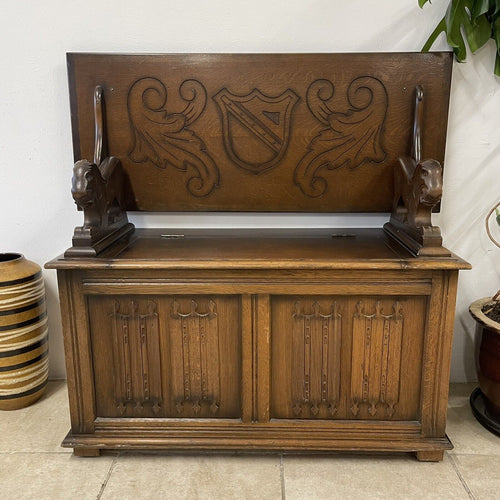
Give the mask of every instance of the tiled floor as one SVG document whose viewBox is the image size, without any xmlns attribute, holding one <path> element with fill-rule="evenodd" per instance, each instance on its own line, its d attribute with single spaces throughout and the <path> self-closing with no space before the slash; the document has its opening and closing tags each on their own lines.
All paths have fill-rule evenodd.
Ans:
<svg viewBox="0 0 500 500">
<path fill-rule="evenodd" d="M 174 499 L 350 499 L 500 499 L 500 438 L 483 429 L 474 419 L 469 408 L 468 397 L 474 385 L 452 385 L 448 417 L 448 433 L 455 446 L 442 463 L 420 463 L 413 456 L 399 455 L 378 456 L 341 454 L 328 456 L 232 455 L 188 455 L 170 454 L 110 453 L 98 458 L 78 458 L 59 446 L 69 427 L 65 382 L 51 382 L 45 397 L 29 408 L 12 412 L 0 412 L 0 500 L 23 499 Z"/>
</svg>

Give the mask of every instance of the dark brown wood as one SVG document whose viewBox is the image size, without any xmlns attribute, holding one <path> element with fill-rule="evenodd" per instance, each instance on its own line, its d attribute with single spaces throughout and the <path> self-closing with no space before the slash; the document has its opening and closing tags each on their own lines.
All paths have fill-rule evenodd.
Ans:
<svg viewBox="0 0 500 500">
<path fill-rule="evenodd" d="M 84 447 L 75 447 L 73 451 L 74 455 L 80 457 L 98 457 L 102 454 L 99 448 Z"/>
<path fill-rule="evenodd" d="M 72 187 L 71 192 L 79 210 L 84 211 L 84 222 L 83 226 L 75 228 L 72 247 L 66 251 L 65 255 L 69 257 L 86 256 L 94 256 L 134 230 L 134 226 L 128 222 L 124 200 L 125 192 L 125 183 L 124 174 L 120 161 L 117 157 L 110 156 L 102 160 L 103 154 L 107 149 L 105 126 L 104 104 L 101 86 L 96 86 L 94 93 L 94 114 L 95 126 L 94 163 L 87 160 L 80 160 L 76 162 L 73 170 Z"/>
<path fill-rule="evenodd" d="M 441 163 L 433 159 L 422 160 L 423 113 L 424 89 L 420 85 L 415 88 L 415 99 L 414 122 L 412 141 L 412 157 L 401 157 L 394 171 L 394 199 L 390 222 L 384 226 L 387 232 L 406 246 L 416 255 L 450 256 L 450 252 L 442 246 L 442 240 L 440 228 L 432 225 L 431 217 L 433 209 L 440 202 L 442 195 L 442 183 L 443 175 Z"/>
<path fill-rule="evenodd" d="M 419 461 L 430 462 L 435 462 L 442 461 L 444 456 L 444 450 L 435 450 L 431 451 L 420 451 L 416 452 L 416 456 Z"/>
<path fill-rule="evenodd" d="M 451 53 L 373 53 L 369 54 L 204 54 L 150 55 L 68 54 L 75 160 L 92 157 L 94 150 L 94 122 L 92 98 L 96 85 L 101 85 L 106 102 L 106 123 L 109 149 L 121 162 L 130 183 L 126 198 L 127 210 L 167 211 L 390 212 L 393 201 L 393 171 L 399 158 L 409 154 L 413 123 L 414 89 L 418 83 L 425 89 L 426 103 L 422 118 L 423 156 L 442 162 L 444 157 L 452 57 Z"/>
<path fill-rule="evenodd" d="M 465 269 L 471 266 L 455 255 L 449 258 L 431 257 L 424 259 L 415 259 L 413 254 L 380 228 L 354 229 L 347 228 L 333 229 L 310 229 L 208 230 L 136 229 L 134 234 L 124 241 L 103 252 L 98 258 L 81 258 L 70 260 L 61 256 L 48 264 L 49 268 L 68 269 L 198 269 L 236 269 L 240 268 L 267 269 L 272 266 L 276 269 L 296 268 L 298 260 L 302 263 L 300 268 L 394 270 L 431 269 L 437 267 L 444 269 Z"/>
<path fill-rule="evenodd" d="M 62 304 L 73 304 L 64 317 L 74 325 L 66 330 L 68 377 L 77 379 L 69 384 L 75 420 L 65 445 L 74 447 L 245 450 L 345 450 L 434 452 L 417 455 L 422 460 L 440 459 L 438 452 L 451 447 L 445 435 L 446 406 L 457 270 L 468 266 L 458 258 L 418 258 L 399 244 L 388 245 L 390 239 L 383 230 L 349 230 L 350 237 L 333 238 L 329 232 L 312 232 L 309 237 L 295 235 L 239 236 L 233 230 L 231 237 L 197 234 L 171 239 L 161 238 L 161 230 L 138 230 L 127 248 L 117 255 L 90 259 L 57 259 L 47 266 L 59 268 Z"/>
<path fill-rule="evenodd" d="M 125 200 L 119 209 L 159 210 L 318 211 L 387 211 L 394 204 L 391 225 L 385 229 L 229 230 L 182 230 L 140 229 L 118 236 L 111 245 L 87 245 L 92 251 L 72 251 L 45 265 L 58 270 L 72 428 L 63 443 L 80 456 L 94 456 L 104 449 L 248 450 L 269 451 L 413 451 L 419 460 L 438 461 L 451 445 L 445 433 L 447 397 L 458 270 L 471 266 L 443 249 L 430 223 L 431 208 L 440 193 L 441 166 L 422 157 L 443 158 L 451 62 L 450 54 L 361 54 L 120 56 L 69 54 L 75 159 L 94 153 L 94 163 L 77 163 L 77 170 L 98 172 L 105 181 L 123 163 L 123 189 L 102 191 L 104 200 Z M 88 227 L 101 227 L 106 211 L 83 207 Z M 88 104 L 97 85 L 97 89 L 95 110 Z M 109 106 L 105 117 L 103 94 Z"/>
</svg>

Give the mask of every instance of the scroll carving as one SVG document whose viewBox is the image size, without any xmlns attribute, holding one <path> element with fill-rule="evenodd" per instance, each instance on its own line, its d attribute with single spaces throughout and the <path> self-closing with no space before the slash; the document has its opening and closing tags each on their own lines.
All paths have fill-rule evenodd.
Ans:
<svg viewBox="0 0 500 500">
<path fill-rule="evenodd" d="M 107 149 L 105 129 L 104 96 L 102 87 L 96 86 L 94 96 L 95 134 L 95 145 L 93 162 L 86 160 L 78 160 L 74 166 L 71 192 L 78 209 L 84 212 L 84 226 L 74 228 L 73 247 L 65 251 L 65 256 L 94 256 L 127 234 L 134 230 L 134 226 L 128 222 L 125 205 L 124 195 L 125 175 L 119 159 L 112 156 L 102 159 Z"/>
<path fill-rule="evenodd" d="M 307 104 L 311 112 L 319 122 L 326 126 L 309 144 L 308 150 L 295 169 L 294 182 L 307 197 L 320 197 L 326 192 L 327 184 L 323 170 L 333 170 L 345 166 L 354 169 L 367 162 L 381 163 L 386 156 L 383 146 L 383 134 L 388 102 L 387 92 L 382 82 L 374 77 L 362 76 L 353 80 L 346 91 L 349 108 L 345 113 L 331 109 L 335 87 L 329 80 L 321 79 L 314 81 L 309 87 L 307 93 Z"/>
<path fill-rule="evenodd" d="M 192 412 L 195 416 L 200 414 L 203 407 L 208 407 L 210 413 L 215 416 L 220 408 L 220 363 L 219 338 L 216 303 L 209 299 L 207 310 L 199 312 L 199 305 L 195 300 L 191 300 L 189 311 L 183 312 L 178 302 L 174 299 L 171 316 L 178 322 L 177 326 L 182 338 L 182 394 L 174 394 L 176 402 L 176 409 L 179 415 Z"/>
<path fill-rule="evenodd" d="M 242 96 L 232 94 L 228 89 L 224 88 L 217 93 L 213 98 L 217 105 L 222 119 L 223 141 L 226 153 L 237 166 L 253 173 L 258 174 L 275 167 L 282 159 L 287 149 L 290 136 L 290 130 L 292 111 L 299 98 L 293 90 L 288 89 L 278 96 L 272 97 L 264 94 L 257 89 L 253 89 L 249 94 Z M 252 140 L 253 148 L 241 148 L 239 142 L 247 143 Z"/>
<path fill-rule="evenodd" d="M 353 320 L 352 345 L 351 390 L 352 415 L 357 416 L 362 406 L 366 406 L 371 417 L 392 417 L 399 401 L 403 321 L 403 312 L 400 302 L 393 303 L 391 314 L 383 314 L 381 302 L 377 302 L 374 312 L 366 312 L 363 304 L 360 300 L 357 305 Z"/>
<path fill-rule="evenodd" d="M 442 240 L 440 228 L 432 225 L 431 217 L 433 208 L 440 202 L 442 194 L 442 167 L 438 161 L 431 159 L 422 160 L 422 147 L 423 107 L 424 93 L 422 87 L 417 85 L 415 95 L 415 111 L 412 144 L 412 156 L 400 158 L 394 170 L 394 199 L 390 222 L 384 226 L 385 230 L 407 247 L 417 255 L 449 256 L 450 252 L 442 246 Z"/>
<path fill-rule="evenodd" d="M 292 385 L 293 412 L 297 417 L 324 416 L 325 412 L 333 417 L 337 411 L 340 398 L 341 348 L 341 316 L 337 302 L 333 302 L 328 311 L 323 311 L 321 306 L 317 301 L 313 305 L 311 311 L 306 312 L 300 301 L 295 304 L 293 316 L 295 323 L 292 335 L 293 363 Z"/>
<path fill-rule="evenodd" d="M 144 163 L 149 162 L 162 170 L 170 166 L 187 173 L 189 177 L 186 184 L 187 189 L 190 194 L 197 197 L 207 196 L 219 185 L 219 170 L 206 148 L 204 142 L 189 127 L 202 113 L 206 105 L 207 93 L 203 85 L 198 80 L 186 80 L 179 86 L 179 94 L 187 104 L 181 112 L 174 113 L 167 111 L 167 89 L 161 81 L 155 78 L 145 77 L 135 82 L 128 93 L 128 112 L 133 135 L 133 145 L 128 157 L 135 163 Z"/>
<path fill-rule="evenodd" d="M 154 301 L 133 301 L 125 302 L 115 301 L 113 315 L 113 336 L 114 346 L 113 355 L 114 383 L 115 399 L 117 408 L 122 415 L 130 412 L 134 415 L 138 416 L 142 415 L 145 407 L 149 407 L 155 415 L 159 415 L 162 405 L 162 395 L 159 336 L 157 305 Z"/>
</svg>

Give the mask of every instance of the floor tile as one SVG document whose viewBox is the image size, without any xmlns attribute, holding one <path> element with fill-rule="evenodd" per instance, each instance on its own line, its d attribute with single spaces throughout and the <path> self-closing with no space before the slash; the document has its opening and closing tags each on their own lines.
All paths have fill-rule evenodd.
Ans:
<svg viewBox="0 0 500 500">
<path fill-rule="evenodd" d="M 454 455 L 453 459 L 463 479 L 476 500 L 497 500 L 500 496 L 500 456 L 476 455 Z"/>
<path fill-rule="evenodd" d="M 450 452 L 454 454 L 479 454 L 496 455 L 500 456 L 500 437 L 485 429 L 476 419 L 473 415 L 469 402 L 469 397 L 476 384 L 453 384 L 450 389 L 449 407 L 448 411 L 446 431 L 455 448 Z"/>
<path fill-rule="evenodd" d="M 0 411 L 0 453 L 11 452 L 71 452 L 72 450 L 61 448 L 60 445 L 70 428 L 70 423 L 66 383 L 62 381 L 53 381 L 48 383 L 47 390 L 42 398 L 30 406 L 22 409 L 9 411 Z"/>
<path fill-rule="evenodd" d="M 454 383 L 450 384 L 448 404 L 448 407 L 452 408 L 458 406 L 463 406 L 464 404 L 468 404 L 470 395 L 474 389 L 478 386 L 477 382 L 475 383 Z"/>
<path fill-rule="evenodd" d="M 413 456 L 352 456 L 341 455 L 329 457 L 284 457 L 284 473 L 285 495 L 287 500 L 300 499 L 317 500 L 338 499 L 371 499 L 403 499 L 407 500 L 416 499 L 457 500 L 469 498 L 449 458 L 445 456 L 445 461 L 437 463 L 428 463 L 418 462 Z"/>
<path fill-rule="evenodd" d="M 5 500 L 22 500 L 26 499 L 47 500 L 78 500 L 96 499 L 106 478 L 114 457 L 110 456 L 88 459 L 78 458 L 66 453 L 15 453 L 13 454 L 0 454 L 0 497 Z"/>
<path fill-rule="evenodd" d="M 280 456 L 222 456 L 218 455 L 202 456 L 139 454 L 135 453 L 119 457 L 102 495 L 102 500 L 121 498 L 146 499 L 201 499 L 205 500 L 214 499 L 261 499 L 281 500 Z"/>
</svg>

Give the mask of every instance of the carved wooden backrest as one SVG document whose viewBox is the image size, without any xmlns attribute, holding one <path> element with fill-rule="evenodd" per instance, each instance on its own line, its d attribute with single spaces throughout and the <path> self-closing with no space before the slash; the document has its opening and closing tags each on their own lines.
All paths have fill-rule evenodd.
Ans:
<svg viewBox="0 0 500 500">
<path fill-rule="evenodd" d="M 416 85 L 420 85 L 425 95 L 421 129 L 422 157 L 443 161 L 445 144 L 452 58 L 450 53 L 374 53 L 370 54 L 270 54 L 140 55 L 68 54 L 72 120 L 75 160 L 94 158 L 94 91 L 101 85 L 106 111 L 104 119 L 108 153 L 120 159 L 126 174 L 126 204 L 128 210 L 153 211 L 239 211 L 388 212 L 392 209 L 394 189 L 393 173 L 399 158 L 411 154 Z"/>
</svg>

